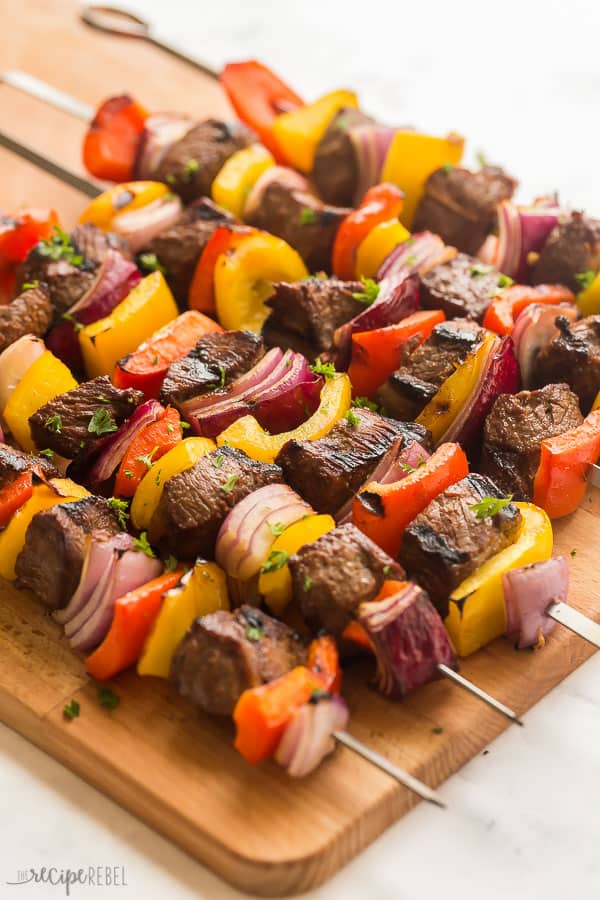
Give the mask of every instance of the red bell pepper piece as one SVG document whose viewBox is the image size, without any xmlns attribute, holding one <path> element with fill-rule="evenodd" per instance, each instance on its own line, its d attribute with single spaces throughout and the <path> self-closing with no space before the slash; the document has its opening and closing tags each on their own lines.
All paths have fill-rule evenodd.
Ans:
<svg viewBox="0 0 600 900">
<path fill-rule="evenodd" d="M 333 270 L 338 277 L 345 280 L 355 280 L 355 262 L 358 246 L 375 225 L 398 217 L 403 207 L 404 194 L 396 185 L 383 183 L 375 186 L 367 191 L 360 206 L 346 217 L 337 232 L 332 254 Z"/>
<path fill-rule="evenodd" d="M 309 647 L 307 657 L 307 665 L 310 670 L 317 673 L 322 679 L 325 685 L 324 689 L 333 694 L 339 694 L 341 690 L 342 674 L 339 662 L 339 656 L 335 640 L 329 635 L 322 635 L 312 641 Z"/>
<path fill-rule="evenodd" d="M 115 496 L 132 497 L 140 482 L 152 464 L 177 444 L 182 439 L 180 417 L 178 411 L 168 406 L 161 418 L 143 428 L 131 442 L 119 467 L 115 481 L 114 491 Z"/>
<path fill-rule="evenodd" d="M 304 105 L 304 101 L 284 82 L 267 67 L 255 60 L 227 64 L 221 73 L 220 80 L 238 117 L 256 133 L 262 142 L 273 154 L 279 162 L 286 162 L 272 131 L 273 120 L 279 115 L 293 110 Z"/>
<path fill-rule="evenodd" d="M 446 319 L 442 310 L 424 310 L 411 314 L 397 324 L 392 325 L 366 332 L 359 332 L 352 335 L 352 356 L 348 374 L 352 383 L 354 396 L 363 396 L 372 397 L 375 392 L 399 366 L 402 347 L 408 339 L 418 335 L 421 343 L 429 336 L 434 326 Z"/>
<path fill-rule="evenodd" d="M 120 388 L 134 388 L 142 391 L 146 399 L 157 398 L 169 365 L 187 355 L 196 345 L 199 339 L 206 334 L 224 331 L 219 324 L 196 310 L 188 310 L 156 332 L 139 346 L 133 353 L 123 358 L 117 363 L 113 377 L 114 384 Z"/>
<path fill-rule="evenodd" d="M 218 258 L 224 253 L 235 248 L 243 238 L 256 230 L 249 227 L 228 224 L 217 227 L 204 249 L 197 264 L 190 287 L 188 297 L 188 304 L 190 308 L 208 314 L 215 314 L 216 310 L 214 287 L 214 272 Z"/>
<path fill-rule="evenodd" d="M 396 558 L 400 548 L 403 532 L 413 519 L 440 493 L 469 474 L 466 455 L 458 443 L 446 443 L 441 445 L 430 458 L 399 481 L 387 484 L 371 482 L 362 488 L 353 500 L 352 519 L 353 523 L 392 557 Z"/>
<path fill-rule="evenodd" d="M 83 146 L 83 161 L 87 170 L 96 177 L 106 181 L 125 182 L 132 180 L 135 161 L 148 112 L 127 94 L 109 98 L 100 105 L 85 136 Z"/>
<path fill-rule="evenodd" d="M 533 502 L 545 510 L 551 518 L 559 518 L 575 511 L 583 499 L 586 491 L 588 474 L 590 465 L 595 464 L 600 456 L 600 408 L 591 412 L 580 426 L 562 434 L 542 441 L 540 462 L 534 481 Z"/>
<path fill-rule="evenodd" d="M 10 520 L 14 512 L 20 508 L 31 496 L 33 484 L 32 477 L 32 470 L 29 469 L 20 473 L 13 482 L 6 485 L 0 492 L 0 528 L 6 526 Z"/>
<path fill-rule="evenodd" d="M 548 285 L 547 284 L 532 286 L 516 285 L 503 289 L 501 293 L 493 299 L 486 312 L 482 325 L 500 335 L 508 335 L 512 334 L 516 321 L 521 312 L 528 306 L 535 303 L 553 305 L 565 302 L 575 302 L 575 297 L 569 289 L 561 285 Z"/>
<path fill-rule="evenodd" d="M 157 616 L 161 606 L 164 593 L 177 585 L 182 575 L 182 571 L 165 573 L 118 599 L 115 603 L 112 624 L 103 642 L 86 660 L 86 668 L 95 679 L 104 680 L 112 677 L 135 663 L 141 654 L 146 639 Z"/>
<path fill-rule="evenodd" d="M 9 301 L 15 296 L 16 290 L 21 285 L 16 285 L 16 272 L 18 267 L 37 243 L 50 237 L 55 226 L 59 224 L 56 212 L 50 209 L 31 209 L 22 209 L 13 215 L 9 215 L 0 217 L 0 303 Z"/>
</svg>

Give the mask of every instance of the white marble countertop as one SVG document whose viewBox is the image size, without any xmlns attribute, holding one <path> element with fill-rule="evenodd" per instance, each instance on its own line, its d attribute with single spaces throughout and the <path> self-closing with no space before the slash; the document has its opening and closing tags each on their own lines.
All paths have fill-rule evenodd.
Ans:
<svg viewBox="0 0 600 900">
<path fill-rule="evenodd" d="M 566 203 L 600 211 L 600 179 L 595 178 L 600 134 L 597 102 L 600 91 L 599 6 L 586 0 L 505 1 L 496 6 L 460 0 L 442 6 L 438 0 L 393 5 L 387 0 L 303 0 L 232 0 L 214 4 L 155 0 L 126 4 L 151 18 L 160 33 L 216 66 L 229 58 L 259 57 L 273 66 L 308 98 L 340 85 L 358 88 L 365 107 L 393 122 L 411 122 L 442 133 L 453 128 L 469 136 L 471 157 L 478 149 L 520 176 L 524 198 L 557 189 Z M 445 900 L 543 898 L 547 900 L 600 896 L 600 816 L 597 806 L 600 753 L 600 657 L 595 657 L 525 716 L 526 729 L 511 728 L 441 788 L 449 809 L 443 813 L 422 803 L 324 887 L 308 895 L 313 900 L 428 900 L 443 894 Z M 123 866 L 128 887 L 72 887 L 70 897 L 103 900 L 121 895 L 152 900 L 229 900 L 242 896 L 162 838 L 18 736 L 0 726 L 0 791 L 3 825 L 0 846 L 0 900 L 43 900 L 65 896 L 64 888 L 35 885 L 10 886 L 20 868 Z M 187 105 L 174 89 L 174 108 Z"/>
</svg>

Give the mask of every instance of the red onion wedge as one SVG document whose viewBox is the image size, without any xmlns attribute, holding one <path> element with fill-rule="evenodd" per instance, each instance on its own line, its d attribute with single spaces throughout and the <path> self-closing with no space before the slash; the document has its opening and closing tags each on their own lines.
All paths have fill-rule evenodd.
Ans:
<svg viewBox="0 0 600 900">
<path fill-rule="evenodd" d="M 571 324 L 578 319 L 579 312 L 576 306 L 572 304 L 566 303 L 557 305 L 539 304 L 533 304 L 527 307 L 518 317 L 512 335 L 514 342 L 521 375 L 522 387 L 527 388 L 532 387 L 535 365 L 539 351 L 560 333 L 555 320 L 560 316 L 564 316 Z"/>
<path fill-rule="evenodd" d="M 136 180 L 153 179 L 164 157 L 173 144 L 182 138 L 193 125 L 193 121 L 188 115 L 172 112 L 159 112 L 149 115 L 146 119 L 138 147 L 137 156 L 134 167 L 134 176 Z"/>
<path fill-rule="evenodd" d="M 89 601 L 95 589 L 112 565 L 112 558 L 115 550 L 119 551 L 131 549 L 133 545 L 133 538 L 128 534 L 124 532 L 113 536 L 107 536 L 99 534 L 87 538 L 86 552 L 78 586 L 67 606 L 53 614 L 54 619 L 61 625 L 65 625 L 75 617 Z"/>
<path fill-rule="evenodd" d="M 509 201 L 504 201 L 498 204 L 498 240 L 489 239 L 485 241 L 478 255 L 482 262 L 495 266 L 500 272 L 522 283 L 527 283 L 530 266 L 530 254 L 536 254 L 543 248 L 550 234 L 559 221 L 560 209 L 556 206 L 548 206 L 545 201 L 529 208 L 519 207 Z"/>
<path fill-rule="evenodd" d="M 395 247 L 385 259 L 378 270 L 377 277 L 379 281 L 393 274 L 401 273 L 405 275 L 422 274 L 435 266 L 447 261 L 455 256 L 457 252 L 455 248 L 446 246 L 438 235 L 427 231 L 415 235 Z"/>
<path fill-rule="evenodd" d="M 286 727 L 274 755 L 276 762 L 284 768 L 291 777 L 300 778 L 310 774 L 335 747 L 334 732 L 345 730 L 349 716 L 348 706 L 340 696 L 331 696 L 326 694 L 302 706 L 294 715 Z"/>
<path fill-rule="evenodd" d="M 283 484 L 272 484 L 256 490 L 241 501 L 231 510 L 222 525 L 217 538 L 215 553 L 216 560 L 230 577 L 242 580 L 247 580 L 258 574 L 269 555 L 270 550 L 277 535 L 288 526 L 308 515 L 314 514 L 314 510 L 288 486 Z"/>
<path fill-rule="evenodd" d="M 179 404 L 179 408 L 185 419 L 207 408 L 214 407 L 218 404 L 236 399 L 241 400 L 250 394 L 269 377 L 282 360 L 284 351 L 277 347 L 268 351 L 257 364 L 224 389 L 208 392 Z"/>
<path fill-rule="evenodd" d="M 169 194 L 158 198 L 147 205 L 122 213 L 114 217 L 112 224 L 112 230 L 126 240 L 134 253 L 146 246 L 160 233 L 176 224 L 182 213 L 183 208 L 180 198 L 173 194 Z"/>
<path fill-rule="evenodd" d="M 291 191 L 309 191 L 309 182 L 304 176 L 292 169 L 282 166 L 271 166 L 258 179 L 250 191 L 245 201 L 243 217 L 244 221 L 251 221 L 260 206 L 264 195 L 269 186 L 273 183 L 281 184 Z"/>
<path fill-rule="evenodd" d="M 374 123 L 361 125 L 348 129 L 348 135 L 354 147 L 358 171 L 358 175 L 354 200 L 354 206 L 359 205 L 368 189 L 380 182 L 384 163 L 392 140 L 396 132 L 395 128 Z"/>
<path fill-rule="evenodd" d="M 392 698 L 402 698 L 411 691 L 435 678 L 438 664 L 444 664 L 453 669 L 457 669 L 457 660 L 447 632 L 439 615 L 422 589 L 414 583 L 405 582 L 401 591 L 383 599 L 360 604 L 357 617 L 371 640 L 377 661 L 376 686 L 381 693 Z"/>
<path fill-rule="evenodd" d="M 561 556 L 505 572 L 502 577 L 507 619 L 506 634 L 509 638 L 516 640 L 518 649 L 543 646 L 546 638 L 554 629 L 557 622 L 545 613 L 548 608 L 554 602 L 566 603 L 568 595 L 569 573 L 566 559 Z"/>
<path fill-rule="evenodd" d="M 31 366 L 45 351 L 46 347 L 43 340 L 32 335 L 24 335 L 6 348 L 0 355 L 0 413 L 3 412 L 13 391 Z"/>
<path fill-rule="evenodd" d="M 137 408 L 129 419 L 120 426 L 118 430 L 107 439 L 90 469 L 86 479 L 86 484 L 93 490 L 97 490 L 112 476 L 124 457 L 126 451 L 135 436 L 145 427 L 161 418 L 165 412 L 164 407 L 155 400 L 148 400 Z"/>
</svg>

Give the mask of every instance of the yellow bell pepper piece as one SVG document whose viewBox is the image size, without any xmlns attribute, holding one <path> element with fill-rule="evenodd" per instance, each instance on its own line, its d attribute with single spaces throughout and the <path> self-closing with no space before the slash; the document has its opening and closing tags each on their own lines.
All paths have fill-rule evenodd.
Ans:
<svg viewBox="0 0 600 900">
<path fill-rule="evenodd" d="M 286 442 L 290 440 L 315 440 L 327 434 L 339 419 L 346 413 L 350 406 L 352 393 L 351 383 L 347 375 L 342 373 L 326 379 L 321 393 L 320 404 L 314 414 L 295 430 L 273 435 L 268 434 L 253 416 L 244 416 L 233 423 L 216 438 L 219 446 L 227 445 L 238 448 L 252 458 L 265 462 L 272 462 Z"/>
<path fill-rule="evenodd" d="M 3 412 L 3 416 L 15 439 L 24 450 L 31 451 L 35 448 L 28 420 L 37 410 L 52 399 L 79 386 L 67 366 L 54 356 L 50 351 L 46 350 L 29 368 L 24 376 L 14 389 Z"/>
<path fill-rule="evenodd" d="M 464 658 L 503 634 L 506 630 L 506 609 L 501 575 L 506 571 L 548 559 L 552 555 L 553 535 L 551 522 L 545 511 L 530 503 L 515 503 L 521 512 L 522 522 L 515 542 L 492 557 L 461 583 L 451 594 L 445 625 L 458 655 Z"/>
<path fill-rule="evenodd" d="M 260 333 L 268 312 L 263 302 L 272 294 L 272 282 L 300 280 L 309 274 L 299 254 L 283 240 L 266 232 L 257 232 L 246 237 L 230 251 L 219 256 L 215 267 L 214 282 L 216 309 L 220 324 L 227 330 L 247 330 Z"/>
<path fill-rule="evenodd" d="M 178 315 L 177 306 L 162 274 L 158 271 L 150 274 L 139 282 L 121 303 L 117 305 L 110 315 L 83 328 L 79 333 L 79 339 L 87 373 L 90 378 L 106 374 L 111 375 L 118 360 L 137 349 L 139 344 Z"/>
<path fill-rule="evenodd" d="M 484 363 L 487 357 L 490 345 L 495 341 L 495 335 L 490 334 L 484 340 L 480 346 L 469 354 L 462 364 L 443 382 L 440 388 L 415 421 L 420 424 L 430 429 L 435 445 L 440 441 L 462 408 L 464 403 L 475 388 L 479 380 Z"/>
<path fill-rule="evenodd" d="M 370 278 L 374 277 L 383 262 L 396 247 L 410 238 L 410 232 L 396 219 L 380 223 L 374 227 L 359 245 L 356 256 L 355 273 L 357 278 L 365 277 Z"/>
<path fill-rule="evenodd" d="M 105 231 L 110 231 L 115 217 L 147 205 L 169 193 L 169 189 L 164 183 L 151 181 L 136 181 L 115 185 L 92 200 L 79 216 L 79 224 L 90 223 Z"/>
<path fill-rule="evenodd" d="M 149 530 L 161 498 L 165 482 L 172 477 L 192 467 L 203 456 L 215 448 L 215 443 L 211 439 L 200 437 L 189 437 L 179 443 L 153 464 L 143 478 L 135 492 L 130 511 L 132 524 L 139 531 Z"/>
<path fill-rule="evenodd" d="M 275 165 L 275 160 L 271 153 L 260 143 L 255 143 L 234 153 L 223 165 L 212 184 L 211 191 L 213 200 L 218 204 L 242 219 L 247 196 L 259 177 L 269 168 Z"/>
<path fill-rule="evenodd" d="M 581 312 L 584 317 L 600 313 L 600 271 L 589 286 L 583 290 L 577 295 L 576 302 Z"/>
<path fill-rule="evenodd" d="M 596 397 L 592 406 L 592 412 L 600 407 L 600 390 L 596 396 Z"/>
<path fill-rule="evenodd" d="M 278 145 L 289 164 L 303 172 L 307 173 L 312 170 L 317 147 L 334 117 L 341 110 L 349 107 L 358 108 L 358 100 L 355 93 L 347 90 L 339 90 L 327 94 L 316 101 L 291 112 L 280 115 L 276 118 L 272 126 L 272 130 Z"/>
<path fill-rule="evenodd" d="M 276 539 L 271 548 L 271 552 L 285 553 L 288 557 L 294 554 L 303 546 L 316 540 L 324 534 L 335 528 L 335 520 L 329 515 L 313 515 L 305 518 L 291 525 L 280 535 Z M 292 598 L 292 580 L 287 562 L 279 570 L 259 574 L 258 589 L 272 612 L 276 615 L 281 615 Z"/>
<path fill-rule="evenodd" d="M 179 644 L 196 618 L 220 610 L 228 611 L 229 605 L 225 572 L 215 563 L 198 560 L 193 568 L 182 579 L 179 585 L 165 594 L 161 608 L 148 637 L 142 654 L 137 665 L 138 674 L 167 678 L 170 672 L 173 656 Z"/>
<path fill-rule="evenodd" d="M 4 530 L 0 531 L 0 577 L 10 581 L 15 579 L 15 567 L 17 558 L 25 543 L 27 530 L 34 516 L 41 511 L 62 503 L 73 502 L 89 495 L 89 492 L 69 479 L 57 479 L 34 486 L 31 497 L 15 512 Z"/>
<path fill-rule="evenodd" d="M 430 174 L 445 164 L 457 165 L 461 160 L 464 147 L 464 138 L 456 134 L 450 134 L 445 138 L 441 138 L 414 132 L 398 131 L 395 135 L 389 148 L 382 172 L 381 181 L 394 183 L 404 191 L 405 195 L 402 217 L 404 224 L 410 229 L 418 202 L 423 192 L 425 183 Z"/>
</svg>

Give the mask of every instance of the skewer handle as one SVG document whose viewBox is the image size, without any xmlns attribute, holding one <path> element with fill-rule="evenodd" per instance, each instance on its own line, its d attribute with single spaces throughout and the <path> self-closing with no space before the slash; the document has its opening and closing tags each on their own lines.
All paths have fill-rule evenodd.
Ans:
<svg viewBox="0 0 600 900">
<path fill-rule="evenodd" d="M 39 79 L 21 70 L 16 69 L 4 71 L 0 77 L 1 82 L 15 88 L 30 96 L 35 98 L 87 123 L 92 120 L 95 112 L 93 107 Z"/>
<path fill-rule="evenodd" d="M 438 664 L 437 669 L 442 675 L 469 692 L 481 700 L 511 721 L 523 727 L 523 722 L 512 709 L 499 701 L 477 686 L 444 664 Z"/>
<path fill-rule="evenodd" d="M 566 627 L 576 634 L 583 638 L 596 647 L 600 649 L 600 625 L 576 610 L 572 607 L 562 602 L 555 602 L 550 605 L 546 611 L 547 615 Z"/>
</svg>

